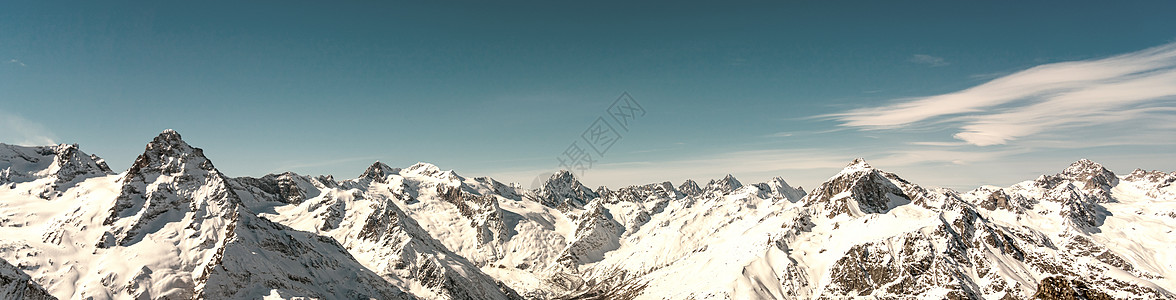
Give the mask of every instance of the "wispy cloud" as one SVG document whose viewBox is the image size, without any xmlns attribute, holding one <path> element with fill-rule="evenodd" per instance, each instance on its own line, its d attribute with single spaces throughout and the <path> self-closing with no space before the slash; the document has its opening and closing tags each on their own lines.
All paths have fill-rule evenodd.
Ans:
<svg viewBox="0 0 1176 300">
<path fill-rule="evenodd" d="M 1107 134 L 1120 130 L 1120 134 L 1152 135 L 1164 132 L 1162 126 L 1176 122 L 1176 43 L 1102 59 L 1045 64 L 998 78 L 983 84 L 957 92 L 920 98 L 904 99 L 889 105 L 854 110 L 825 116 L 841 121 L 843 126 L 864 129 L 889 129 L 928 125 L 944 125 L 957 131 L 953 137 L 973 145 L 984 146 L 1005 144 L 1017 139 L 1048 134 L 1079 137 L 1083 131 Z"/>
<path fill-rule="evenodd" d="M 990 73 L 986 73 L 974 74 L 967 76 L 971 79 L 978 80 L 989 80 L 997 78 L 1011 74 L 1011 72 L 992 72 Z"/>
<path fill-rule="evenodd" d="M 13 144 L 30 146 L 39 145 L 49 145 L 56 144 L 54 134 L 39 123 L 31 121 L 21 116 L 3 111 L 0 111 L 0 142 Z"/>
<path fill-rule="evenodd" d="M 933 67 L 945 66 L 950 64 L 943 58 L 925 54 L 915 54 L 908 60 L 913 63 L 929 65 Z"/>
<path fill-rule="evenodd" d="M 5 63 L 19 65 L 20 67 L 24 67 L 28 66 L 19 60 L 15 59 L 11 59 Z"/>
</svg>

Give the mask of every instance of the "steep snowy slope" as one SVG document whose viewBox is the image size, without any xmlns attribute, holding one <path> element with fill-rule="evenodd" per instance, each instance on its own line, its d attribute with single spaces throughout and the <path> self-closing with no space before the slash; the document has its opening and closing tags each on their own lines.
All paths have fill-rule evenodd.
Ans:
<svg viewBox="0 0 1176 300">
<path fill-rule="evenodd" d="M 25 226 L 0 228 L 0 234 L 9 237 L 0 248 L 2 257 L 30 268 L 27 272 L 59 298 L 123 299 L 134 298 L 194 298 L 227 299 L 256 298 L 267 295 L 282 296 L 408 298 L 405 294 L 359 264 L 334 240 L 294 230 L 258 217 L 242 207 L 235 193 L 227 187 L 226 180 L 198 148 L 189 147 L 174 131 L 168 130 L 156 137 L 128 171 L 120 176 L 95 177 L 61 192 L 64 196 L 52 200 L 36 199 L 8 191 L 0 197 L 13 210 L 38 212 L 23 216 Z"/>
<path fill-rule="evenodd" d="M 617 250 L 606 253 L 601 261 L 586 267 L 585 278 L 588 282 L 578 295 L 604 295 L 608 297 L 626 297 L 640 294 L 644 297 L 662 298 L 714 297 L 729 292 L 734 281 L 743 277 L 743 262 L 756 257 L 767 248 L 769 233 L 780 230 L 778 222 L 768 226 L 769 220 L 781 218 L 783 213 L 797 206 L 796 202 L 804 193 L 799 190 L 771 190 L 768 184 L 741 185 L 732 177 L 728 176 L 692 197 L 682 192 L 681 197 L 640 202 L 649 206 L 647 220 L 642 226 L 629 228 Z M 609 205 L 620 215 L 628 211 L 623 207 Z"/>
<path fill-rule="evenodd" d="M 484 273 L 465 257 L 449 250 L 448 246 L 472 250 L 475 258 L 496 257 L 501 250 L 497 242 L 506 234 L 502 221 L 502 217 L 495 198 L 473 194 L 475 187 L 492 190 L 505 187 L 488 181 L 466 180 L 451 171 L 441 172 L 434 166 L 421 163 L 405 169 L 393 169 L 377 161 L 358 178 L 338 184 L 325 178 L 311 178 L 290 173 L 259 178 L 235 178 L 234 188 L 246 197 L 246 202 L 268 218 L 295 228 L 333 237 L 367 267 L 419 297 L 443 299 L 504 299 L 521 298 L 514 290 Z M 421 224 L 430 225 L 435 235 L 452 243 L 444 244 L 423 228 Z"/>
<path fill-rule="evenodd" d="M 54 146 L 47 146 L 29 147 L 0 144 L 0 186 L 6 186 L 10 189 L 19 189 L 29 194 L 44 199 L 52 199 L 60 196 L 60 192 L 68 189 L 74 185 L 88 178 L 113 174 L 101 158 L 81 152 L 76 144 L 62 144 Z"/>
<path fill-rule="evenodd" d="M 30 276 L 26 274 L 17 267 L 12 265 L 3 259 L 0 259 L 0 299 L 26 299 L 31 300 L 58 299 L 51 295 L 41 286 L 32 280 Z"/>
</svg>

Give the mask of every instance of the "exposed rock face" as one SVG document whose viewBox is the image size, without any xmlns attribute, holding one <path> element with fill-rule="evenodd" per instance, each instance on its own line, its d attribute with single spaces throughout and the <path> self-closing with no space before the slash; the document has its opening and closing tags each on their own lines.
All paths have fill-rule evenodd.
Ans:
<svg viewBox="0 0 1176 300">
<path fill-rule="evenodd" d="M 715 193 L 726 194 L 735 191 L 743 186 L 733 175 L 727 174 L 724 178 L 716 180 L 711 180 L 703 190 L 703 194 L 710 193 Z"/>
<path fill-rule="evenodd" d="M 1123 180 L 1137 182 L 1148 182 L 1155 183 L 1155 187 L 1162 188 L 1169 186 L 1171 183 L 1176 182 L 1176 175 L 1166 173 L 1156 170 L 1150 171 L 1146 171 L 1142 169 L 1136 169 L 1123 178 L 1125 179 Z"/>
<path fill-rule="evenodd" d="M 1091 288 L 1085 283 L 1081 281 L 1070 279 L 1060 276 L 1044 278 L 1039 285 L 1037 292 L 1033 295 L 1033 299 L 1054 300 L 1106 300 L 1115 299 L 1105 294 Z"/>
<path fill-rule="evenodd" d="M 830 269 L 832 282 L 821 297 L 834 297 L 865 294 L 881 298 L 901 297 L 905 295 L 934 295 L 938 298 L 951 299 L 980 299 L 980 295 L 989 296 L 1007 295 L 1020 299 L 1017 278 L 1006 278 L 1001 275 L 1014 270 L 1001 265 L 994 265 L 982 260 L 986 255 L 995 255 L 1014 261 L 1025 260 L 1025 254 L 1010 232 L 985 220 L 965 205 L 960 214 L 950 220 L 942 218 L 939 224 L 888 238 L 884 241 L 870 242 L 854 246 Z M 967 274 L 979 275 L 979 280 Z"/>
<path fill-rule="evenodd" d="M 87 179 L 112 174 L 101 158 L 81 152 L 77 144 L 62 144 L 54 146 L 38 146 L 30 147 L 0 144 L 0 184 L 37 182 L 43 182 L 42 186 L 30 189 L 30 193 L 43 199 L 52 199 L 62 192 Z M 46 181 L 38 181 L 42 179 L 50 179 Z"/>
<path fill-rule="evenodd" d="M 895 183 L 909 184 L 894 174 L 882 172 L 873 168 L 862 159 L 857 159 L 838 175 L 823 183 L 803 200 L 806 206 L 819 206 L 831 218 L 840 214 L 846 214 L 855 217 L 871 214 L 885 213 L 894 207 L 910 203 L 912 198 L 901 188 Z"/>
<path fill-rule="evenodd" d="M 92 244 L 78 244 L 83 250 L 92 252 L 93 258 L 67 262 L 68 268 L 89 268 L 88 261 L 104 261 L 116 256 L 124 260 L 119 263 L 133 273 L 107 272 L 102 282 L 78 282 L 79 286 L 91 287 L 70 296 L 77 298 L 96 297 L 103 294 L 124 294 L 134 298 L 160 298 L 230 299 L 253 298 L 273 293 L 286 297 L 331 297 L 401 299 L 410 297 L 358 263 L 333 239 L 295 230 L 259 217 L 243 207 L 241 201 L 229 186 L 229 182 L 198 149 L 188 146 L 175 131 L 167 130 L 154 139 L 128 172 L 115 182 L 121 188 L 105 213 L 87 211 L 104 206 L 90 206 L 84 203 L 50 228 L 45 241 L 76 241 L 96 230 L 98 240 Z M 150 253 L 167 253 L 171 258 L 152 257 Z M 105 215 L 105 218 L 85 218 L 90 215 Z"/>
<path fill-rule="evenodd" d="M 137 242 L 147 233 L 158 229 L 159 224 L 182 221 L 190 213 L 199 216 L 191 222 L 203 223 L 206 218 L 225 220 L 234 219 L 239 200 L 234 192 L 228 188 L 228 181 L 203 154 L 201 149 L 191 147 L 181 139 L 179 134 L 172 130 L 166 130 L 146 146 L 145 152 L 138 157 L 133 165 L 121 178 L 122 188 L 119 196 L 103 224 L 109 228 L 101 241 L 96 242 L 99 248 L 106 248 L 118 245 L 126 246 Z"/>
<path fill-rule="evenodd" d="M 1123 178 L 1124 181 L 1134 183 L 1142 186 L 1146 190 L 1145 194 L 1150 197 L 1163 200 L 1176 201 L 1176 185 L 1172 184 L 1176 182 L 1176 172 L 1166 173 L 1159 171 L 1145 171 L 1141 169 L 1137 169 Z"/>
<path fill-rule="evenodd" d="M 92 154 L 91 154 L 89 159 L 93 160 L 99 169 L 101 171 L 107 174 L 112 174 L 114 173 L 107 164 L 104 159 L 101 158 L 96 155 Z"/>
<path fill-rule="evenodd" d="M 990 211 L 1001 210 L 1013 212 L 1023 212 L 1031 207 L 1032 204 L 1022 196 L 1017 194 L 1009 194 L 1005 189 L 992 187 L 982 187 L 975 190 L 971 193 L 976 195 L 976 198 L 982 199 L 980 203 L 974 203 L 979 207 Z"/>
<path fill-rule="evenodd" d="M 774 177 L 765 183 L 772 195 L 777 195 L 787 199 L 792 202 L 798 201 L 808 194 L 800 187 L 792 188 L 782 177 Z"/>
<path fill-rule="evenodd" d="M 624 227 L 616 221 L 606 208 L 599 202 L 592 202 L 577 219 L 574 239 L 569 244 L 557 261 L 562 265 L 569 268 L 573 268 L 578 265 L 599 261 L 603 258 L 604 253 L 616 249 L 619 245 L 619 236 L 623 233 Z"/>
<path fill-rule="evenodd" d="M 482 196 L 462 191 L 461 187 L 443 186 L 437 186 L 437 193 L 441 198 L 457 207 L 462 216 L 470 220 L 470 226 L 478 230 L 477 238 L 479 243 L 486 244 L 505 241 L 508 233 L 503 222 L 503 213 L 495 196 L 490 194 Z"/>
<path fill-rule="evenodd" d="M 354 239 L 349 240 L 346 245 L 349 250 L 367 258 L 367 266 L 391 281 L 415 289 L 427 289 L 434 295 L 448 299 L 522 299 L 517 293 L 481 272 L 477 267 L 462 257 L 451 252 L 438 241 L 434 239 L 412 219 L 407 217 L 404 212 L 390 202 L 379 202 L 377 208 L 364 216 L 358 215 L 348 216 L 348 219 L 361 220 L 360 226 L 345 224 L 335 235 L 350 235 L 346 232 L 357 232 Z"/>
<path fill-rule="evenodd" d="M 583 207 L 591 200 L 598 197 L 597 193 L 580 183 L 571 172 L 563 170 L 554 174 L 537 190 L 527 195 L 526 197 L 549 207 L 566 211 L 571 208 L 579 208 Z"/>
<path fill-rule="evenodd" d="M 1114 173 L 1104 168 L 1101 164 L 1090 161 L 1086 159 L 1082 159 L 1072 164 L 1060 173 L 1055 175 L 1044 175 L 1035 180 L 1035 185 L 1042 188 L 1051 190 L 1067 184 L 1071 184 L 1087 192 L 1091 198 L 1097 202 L 1102 203 L 1112 202 L 1115 200 L 1111 196 L 1111 189 L 1120 182 L 1118 178 Z"/>
<path fill-rule="evenodd" d="M 691 196 L 696 196 L 702 193 L 702 190 L 696 182 L 692 180 L 687 180 L 681 184 L 678 188 L 684 195 Z"/>
<path fill-rule="evenodd" d="M 53 152 L 54 154 L 53 161 L 48 169 L 55 178 L 58 184 L 64 184 L 78 179 L 106 175 L 112 173 L 103 160 L 93 155 L 87 155 L 79 150 L 77 144 L 61 144 L 56 147 Z"/>
<path fill-rule="evenodd" d="M 678 199 L 685 196 L 684 194 L 675 189 L 671 183 L 667 182 L 659 183 L 625 187 L 614 191 L 603 188 L 597 190 L 597 193 L 602 200 L 608 203 L 626 202 L 641 203 L 649 201 L 657 201 L 663 199 L 669 200 L 672 199 Z"/>
<path fill-rule="evenodd" d="M 245 191 L 246 196 L 255 196 L 266 197 L 262 199 L 250 199 L 256 201 L 271 201 L 298 205 L 307 199 L 317 197 L 319 190 L 336 185 L 334 181 L 328 178 L 313 178 L 296 174 L 291 172 L 286 172 L 279 174 L 270 174 L 260 178 L 242 177 L 230 179 L 230 183 L 234 190 Z"/>
<path fill-rule="evenodd" d="M 376 161 L 363 172 L 360 176 L 360 178 L 373 180 L 373 181 L 381 183 L 386 183 L 386 177 L 390 175 L 395 175 L 400 173 L 401 169 L 397 168 L 392 168 L 385 164 L 378 161 Z"/>
<path fill-rule="evenodd" d="M 5 299 L 49 300 L 50 299 L 58 299 L 51 295 L 42 287 L 31 279 L 31 277 L 23 272 L 17 267 L 12 265 L 5 260 L 0 259 L 0 298 Z"/>
</svg>

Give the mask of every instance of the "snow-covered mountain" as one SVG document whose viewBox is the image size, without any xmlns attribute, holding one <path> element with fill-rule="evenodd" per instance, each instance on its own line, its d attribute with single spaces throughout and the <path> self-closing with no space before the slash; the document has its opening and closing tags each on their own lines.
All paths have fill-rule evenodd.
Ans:
<svg viewBox="0 0 1176 300">
<path fill-rule="evenodd" d="M 253 299 L 257 298 L 390 299 L 876 299 L 1173 299 L 1176 281 L 1176 172 L 1136 170 L 1121 177 L 1093 161 L 1081 160 L 1059 172 L 1006 187 L 985 186 L 964 193 L 919 185 L 857 159 L 810 191 L 793 187 L 778 176 L 765 182 L 742 182 L 731 175 L 705 181 L 663 182 L 613 188 L 584 186 L 571 172 L 557 172 L 532 191 L 485 177 L 468 178 L 424 162 L 401 168 L 375 162 L 353 180 L 285 173 L 231 179 L 217 170 L 201 149 L 190 146 L 170 129 L 156 137 L 128 170 L 115 175 L 99 157 L 82 153 L 76 145 L 25 147 L 0 144 L 0 237 L 0 299 L 90 298 L 95 299 Z"/>
<path fill-rule="evenodd" d="M 129 170 L 119 175 L 92 177 L 66 190 L 58 190 L 60 196 L 50 199 L 30 196 L 22 191 L 44 179 L 14 185 L 0 193 L 4 215 L 17 220 L 2 228 L 5 238 L 0 248 L 3 258 L 16 265 L 57 298 L 98 299 L 153 299 L 176 298 L 218 299 L 275 296 L 407 298 L 411 297 L 360 264 L 333 239 L 295 230 L 260 217 L 245 208 L 224 177 L 200 151 L 183 142 L 178 133 L 168 130 L 151 141 Z M 60 176 L 51 172 L 36 172 L 48 178 Z"/>
</svg>

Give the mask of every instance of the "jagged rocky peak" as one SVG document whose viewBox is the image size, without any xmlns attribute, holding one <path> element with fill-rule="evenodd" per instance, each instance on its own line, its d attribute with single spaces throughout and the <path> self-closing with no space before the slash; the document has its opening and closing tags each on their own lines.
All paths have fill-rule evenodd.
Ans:
<svg viewBox="0 0 1176 300">
<path fill-rule="evenodd" d="M 702 193 L 702 189 L 695 181 L 688 179 L 679 186 L 678 190 L 684 194 L 690 196 L 696 196 Z"/>
<path fill-rule="evenodd" d="M 599 197 L 608 203 L 627 202 L 631 202 L 640 203 L 650 201 L 677 199 L 682 197 L 681 192 L 674 188 L 672 182 L 667 181 L 659 183 L 653 183 L 642 185 L 637 185 L 620 188 L 614 191 L 604 186 L 599 187 L 596 191 Z"/>
<path fill-rule="evenodd" d="M 771 194 L 784 197 L 793 202 L 798 201 L 806 195 L 805 191 L 799 187 L 793 188 L 781 177 L 778 176 L 773 178 L 764 184 L 768 187 Z"/>
<path fill-rule="evenodd" d="M 113 174 L 105 164 L 95 160 L 96 156 L 86 154 L 80 151 L 77 144 L 64 144 L 49 146 L 19 146 L 0 143 L 0 183 L 13 182 L 26 182 L 49 177 L 55 178 L 54 185 L 63 188 L 68 188 L 75 180 L 79 181 L 91 177 Z"/>
<path fill-rule="evenodd" d="M 112 173 L 109 168 L 105 164 L 101 159 L 94 155 L 87 155 L 80 151 L 77 144 L 61 144 L 55 147 L 55 153 L 53 162 L 49 169 L 52 174 L 57 176 L 57 182 L 64 182 L 71 181 L 80 177 L 87 177 L 95 175 L 106 175 Z"/>
<path fill-rule="evenodd" d="M 1054 175 L 1043 175 L 1034 181 L 1034 185 L 1047 190 L 1053 190 L 1071 183 L 1090 196 L 1094 201 L 1102 203 L 1110 202 L 1114 202 L 1111 196 L 1111 189 L 1119 183 L 1118 177 L 1113 173 L 1102 166 L 1102 165 L 1087 159 L 1081 159 L 1071 165 L 1058 174 Z"/>
<path fill-rule="evenodd" d="M 840 214 L 848 214 L 856 217 L 866 213 L 884 213 L 897 206 L 910 203 L 914 197 L 906 192 L 902 186 L 909 186 L 913 189 L 921 189 L 900 178 L 896 175 L 875 169 L 861 158 L 857 158 L 841 171 L 804 197 L 805 206 L 820 206 L 827 212 L 827 216 L 831 218 Z"/>
<path fill-rule="evenodd" d="M 546 206 L 563 210 L 569 207 L 583 207 L 591 200 L 600 196 L 596 192 L 585 186 L 577 180 L 573 173 L 566 170 L 560 170 L 547 179 L 537 190 L 533 192 L 535 200 Z"/>
<path fill-rule="evenodd" d="M 724 193 L 729 193 L 742 187 L 744 185 L 738 181 L 733 175 L 729 174 L 724 177 L 724 178 L 716 180 L 711 180 L 708 184 L 704 191 L 709 192 L 716 191 Z"/>
<path fill-rule="evenodd" d="M 100 170 L 106 173 L 111 174 L 113 173 L 112 169 L 111 169 L 105 161 L 105 160 L 101 158 L 94 154 L 90 154 L 90 158 L 97 166 Z"/>
<path fill-rule="evenodd" d="M 1150 171 L 1146 171 L 1142 169 L 1136 169 L 1132 172 L 1123 178 L 1126 181 L 1150 183 L 1162 188 L 1170 185 L 1171 183 L 1176 182 L 1176 172 L 1171 173 L 1171 174 L 1156 170 Z"/>
<path fill-rule="evenodd" d="M 583 185 L 580 183 L 572 172 L 565 170 L 560 170 L 552 175 L 540 188 L 550 190 L 558 189 L 562 187 L 570 187 L 579 186 Z"/>
<path fill-rule="evenodd" d="M 681 198 L 681 192 L 676 189 L 670 181 L 664 181 L 660 183 L 652 184 L 647 185 L 648 188 L 655 191 L 660 195 L 673 198 Z"/>
<path fill-rule="evenodd" d="M 175 130 L 166 129 L 146 145 L 144 152 L 138 156 L 134 163 L 124 176 L 123 182 L 137 176 L 143 176 L 148 173 L 157 174 L 170 174 L 181 173 L 190 168 L 196 168 L 206 171 L 212 171 L 216 168 L 204 155 L 202 149 L 193 147 L 186 143 Z"/>
<path fill-rule="evenodd" d="M 1118 183 L 1118 179 L 1116 175 L 1102 166 L 1101 164 L 1085 159 L 1080 159 L 1065 169 L 1060 175 L 1082 182 L 1087 185 L 1083 188 L 1090 189 L 1101 188 L 1105 186 L 1112 187 Z"/>
<path fill-rule="evenodd" d="M 398 168 L 393 168 L 377 160 L 370 166 L 361 174 L 360 178 L 371 179 L 378 182 L 382 183 L 386 183 L 386 177 L 390 175 L 396 175 L 402 170 Z"/>
<path fill-rule="evenodd" d="M 658 185 L 662 186 L 660 187 L 663 189 L 667 191 L 676 191 L 675 187 L 673 186 L 672 182 L 668 181 L 664 181 Z"/>
<path fill-rule="evenodd" d="M 107 232 L 97 244 L 103 248 L 118 245 L 132 244 L 158 228 L 154 225 L 177 221 L 181 218 L 183 213 L 197 211 L 203 216 L 215 216 L 228 219 L 237 215 L 237 206 L 242 202 L 228 184 L 229 180 L 215 168 L 210 160 L 205 157 L 202 150 L 191 146 L 182 140 L 178 133 L 168 128 L 146 145 L 144 152 L 121 179 L 121 191 L 103 224 L 109 226 Z"/>
</svg>

